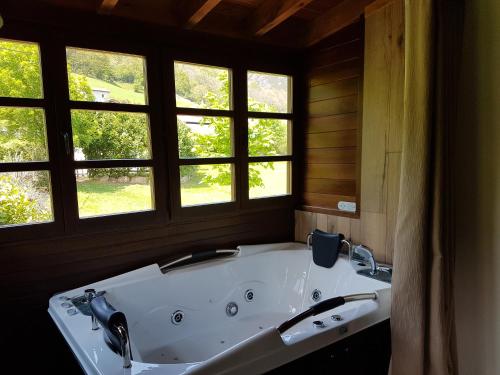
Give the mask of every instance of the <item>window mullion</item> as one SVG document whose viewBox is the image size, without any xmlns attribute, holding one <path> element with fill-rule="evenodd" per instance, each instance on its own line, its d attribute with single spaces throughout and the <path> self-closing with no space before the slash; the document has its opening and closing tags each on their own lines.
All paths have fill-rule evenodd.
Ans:
<svg viewBox="0 0 500 375">
<path fill-rule="evenodd" d="M 236 163 L 235 162 L 236 176 L 236 200 L 240 208 L 244 206 L 248 198 L 248 129 L 247 127 L 248 119 L 246 115 L 247 111 L 247 92 L 246 69 L 241 66 L 234 69 L 233 76 L 233 102 L 235 114 L 234 123 L 234 139 Z"/>
</svg>

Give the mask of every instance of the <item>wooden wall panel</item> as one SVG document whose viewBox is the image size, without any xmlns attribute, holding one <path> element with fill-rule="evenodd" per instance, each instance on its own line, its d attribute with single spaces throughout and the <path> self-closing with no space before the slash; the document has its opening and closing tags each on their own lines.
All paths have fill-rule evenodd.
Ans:
<svg viewBox="0 0 500 375">
<path fill-rule="evenodd" d="M 302 209 L 318 212 L 340 213 L 337 207 L 340 199 L 357 203 L 359 192 L 359 148 L 361 112 L 363 57 L 363 22 L 360 20 L 335 34 L 316 48 L 312 50 L 307 72 L 308 90 L 308 118 L 304 131 L 305 143 L 305 176 Z M 349 216 L 356 216 L 356 214 L 344 213 Z"/>
<path fill-rule="evenodd" d="M 376 258 L 379 262 L 391 264 L 393 259 L 395 231 L 399 197 L 399 188 L 401 157 L 401 138 L 403 114 L 404 68 L 404 21 L 403 0 L 397 0 L 390 2 L 383 0 L 384 4 L 365 16 L 364 76 L 363 99 L 363 126 L 354 126 L 356 115 L 352 114 L 332 117 L 309 118 L 309 132 L 306 136 L 306 145 L 324 146 L 333 140 L 336 146 L 341 142 L 353 142 L 346 137 L 339 137 L 339 133 L 346 132 L 349 126 L 360 131 L 362 140 L 360 218 L 342 217 L 323 208 L 337 204 L 339 199 L 349 199 L 345 196 L 357 181 L 346 180 L 350 171 L 352 177 L 359 145 L 349 147 L 340 152 L 338 148 L 311 148 L 306 151 L 306 173 L 304 203 L 315 208 L 314 212 L 296 211 L 296 240 L 304 242 L 307 232 L 316 228 L 332 232 L 340 232 L 355 243 L 362 243 L 372 249 Z M 309 97 L 323 97 L 326 90 L 316 90 Z M 326 87 L 325 78 L 315 80 Z M 333 169 L 331 165 L 341 165 L 345 167 Z M 323 177 L 333 175 L 337 176 L 328 180 Z M 328 190 L 335 191 L 337 194 L 328 194 Z M 339 90 L 349 86 L 346 82 Z M 351 169 L 345 166 L 351 163 Z M 327 76 L 322 73 L 319 77 Z"/>
</svg>

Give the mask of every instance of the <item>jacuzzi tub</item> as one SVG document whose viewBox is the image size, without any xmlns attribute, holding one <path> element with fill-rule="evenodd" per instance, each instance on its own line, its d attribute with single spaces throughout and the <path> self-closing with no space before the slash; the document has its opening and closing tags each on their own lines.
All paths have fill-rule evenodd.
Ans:
<svg viewBox="0 0 500 375">
<path fill-rule="evenodd" d="M 56 295 L 50 299 L 49 312 L 86 373 L 107 375 L 120 374 L 256 374 L 268 371 L 385 320 L 390 316 L 390 284 L 385 283 L 356 274 L 346 258 L 341 256 L 331 269 L 316 266 L 312 260 L 312 252 L 301 243 L 281 243 L 264 245 L 240 246 L 237 256 L 182 267 L 163 274 L 157 263 L 128 273 Z M 88 287 L 105 292 L 106 299 L 117 309 L 125 313 L 128 323 L 133 360 L 131 369 L 122 369 L 122 358 L 110 349 L 103 338 L 102 329 L 92 331 L 90 317 L 74 307 L 72 298 L 82 296 Z M 377 300 L 352 302 L 316 316 L 308 318 L 280 334 L 277 328 L 280 324 L 318 302 L 312 299 L 320 294 L 322 300 L 337 296 L 376 291 Z M 334 314 L 341 316 L 342 320 L 337 322 L 330 317 Z M 322 328 L 312 323 L 319 320 L 324 323 Z"/>
</svg>

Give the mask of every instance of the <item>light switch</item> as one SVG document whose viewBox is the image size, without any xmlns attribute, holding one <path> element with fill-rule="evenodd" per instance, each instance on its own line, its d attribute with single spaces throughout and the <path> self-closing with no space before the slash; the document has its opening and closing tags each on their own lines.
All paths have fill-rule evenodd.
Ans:
<svg viewBox="0 0 500 375">
<path fill-rule="evenodd" d="M 356 203 L 352 202 L 340 201 L 338 203 L 338 209 L 342 211 L 353 212 L 353 213 L 356 212 Z"/>
</svg>

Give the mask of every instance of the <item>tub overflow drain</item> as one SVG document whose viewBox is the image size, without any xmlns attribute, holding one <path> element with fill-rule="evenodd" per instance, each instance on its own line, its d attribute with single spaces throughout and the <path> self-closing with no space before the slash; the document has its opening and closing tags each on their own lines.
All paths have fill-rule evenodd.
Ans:
<svg viewBox="0 0 500 375">
<path fill-rule="evenodd" d="M 178 325 L 182 322 L 184 318 L 184 314 L 183 311 L 179 310 L 178 310 L 174 312 L 171 317 L 171 320 L 174 325 Z"/>
<path fill-rule="evenodd" d="M 235 316 L 238 312 L 238 306 L 235 302 L 231 302 L 227 304 L 226 308 L 226 312 L 227 316 L 231 317 Z"/>
<path fill-rule="evenodd" d="M 321 291 L 318 289 L 314 289 L 311 295 L 312 300 L 315 302 L 317 302 L 321 300 Z"/>
</svg>

